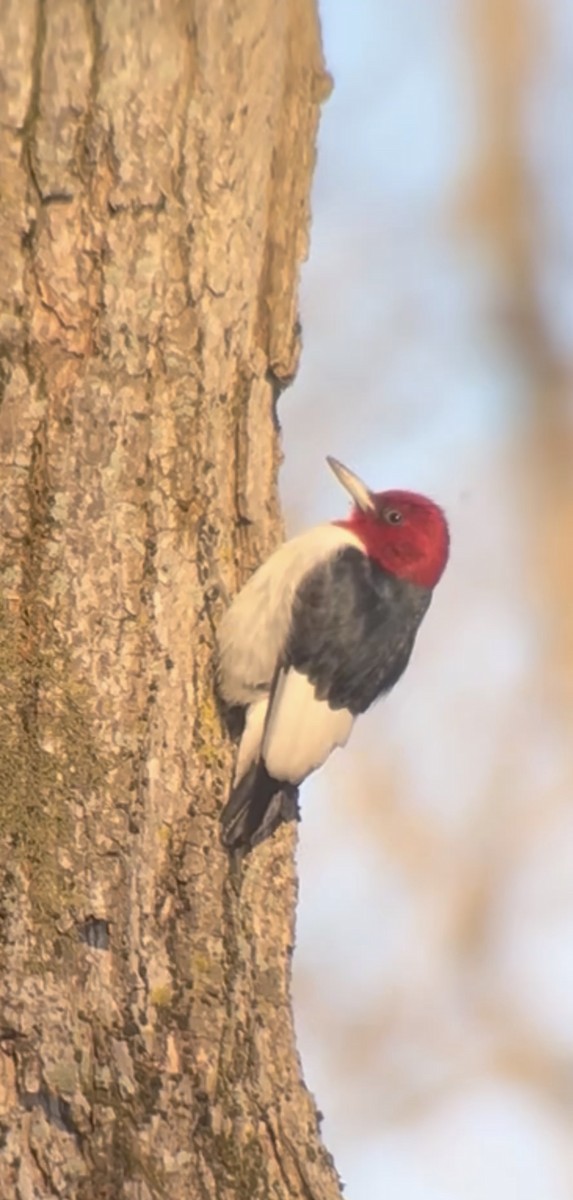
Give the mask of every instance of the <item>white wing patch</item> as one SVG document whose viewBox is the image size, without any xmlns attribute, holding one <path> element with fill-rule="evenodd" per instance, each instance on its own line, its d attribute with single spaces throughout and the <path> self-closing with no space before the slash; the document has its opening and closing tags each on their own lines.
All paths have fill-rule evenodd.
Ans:
<svg viewBox="0 0 573 1200">
<path fill-rule="evenodd" d="M 232 603 L 222 620 L 218 633 L 219 659 L 218 669 L 219 687 L 222 696 L 229 704 L 246 705 L 258 700 L 271 685 L 277 663 L 281 658 L 289 628 L 293 598 L 300 581 L 311 568 L 345 546 L 351 545 L 363 549 L 361 542 L 352 532 L 338 526 L 325 524 L 304 533 L 281 546 L 251 577 Z"/>
<path fill-rule="evenodd" d="M 254 760 L 259 757 L 266 714 L 268 706 L 268 694 L 265 698 L 249 706 L 246 715 L 245 724 L 239 747 L 235 772 L 234 785 L 236 786 L 246 773 Z"/>
<path fill-rule="evenodd" d="M 268 773 L 276 779 L 298 784 L 309 774 L 324 763 L 334 748 L 346 744 L 355 719 L 347 709 L 333 710 L 326 700 L 317 700 L 313 686 L 305 676 L 291 668 L 287 672 L 280 671 L 273 696 L 272 704 L 264 734 L 262 754 Z"/>
</svg>

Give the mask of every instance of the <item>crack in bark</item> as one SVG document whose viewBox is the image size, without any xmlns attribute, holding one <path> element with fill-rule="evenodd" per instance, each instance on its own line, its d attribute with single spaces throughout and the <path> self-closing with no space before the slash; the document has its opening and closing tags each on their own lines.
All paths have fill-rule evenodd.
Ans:
<svg viewBox="0 0 573 1200">
<path fill-rule="evenodd" d="M 34 49 L 32 59 L 32 83 L 29 102 L 23 126 L 23 145 L 24 157 L 30 181 L 39 200 L 43 198 L 37 172 L 37 166 L 36 162 L 37 150 L 35 139 L 35 130 L 40 111 L 41 78 L 43 57 L 46 35 L 46 0 L 36 0 L 36 31 Z"/>
<path fill-rule="evenodd" d="M 35 1092 L 25 1091 L 19 1092 L 19 1100 L 25 1110 L 30 1111 L 37 1107 L 41 1109 L 49 1122 L 57 1128 L 74 1136 L 78 1142 L 81 1142 L 81 1135 L 73 1119 L 70 1103 L 57 1093 L 51 1090 L 44 1084 Z"/>
</svg>

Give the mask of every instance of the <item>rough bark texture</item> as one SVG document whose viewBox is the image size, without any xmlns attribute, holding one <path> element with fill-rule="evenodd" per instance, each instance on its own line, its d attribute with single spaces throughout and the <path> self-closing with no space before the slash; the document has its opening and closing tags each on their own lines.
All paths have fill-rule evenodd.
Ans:
<svg viewBox="0 0 573 1200">
<path fill-rule="evenodd" d="M 0 610 L 0 1196 L 148 1200 L 156 1197 L 335 1200 L 340 1188 L 319 1137 L 313 1103 L 300 1079 L 288 992 L 296 887 L 292 860 L 295 832 L 287 828 L 251 856 L 236 880 L 219 842 L 218 814 L 228 789 L 234 753 L 212 690 L 214 629 L 227 597 L 278 538 L 276 398 L 297 367 L 296 284 L 308 234 L 308 201 L 319 102 L 326 90 L 314 0 L 1 0 L 0 34 L 2 66 L 0 284 L 1 605 Z"/>
</svg>

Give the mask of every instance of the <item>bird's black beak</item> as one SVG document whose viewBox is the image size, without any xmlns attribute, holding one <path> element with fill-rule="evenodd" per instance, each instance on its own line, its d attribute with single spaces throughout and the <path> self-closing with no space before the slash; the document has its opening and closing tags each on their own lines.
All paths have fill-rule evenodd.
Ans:
<svg viewBox="0 0 573 1200">
<path fill-rule="evenodd" d="M 364 512 L 372 512 L 375 508 L 375 503 L 372 494 L 360 478 L 332 456 L 327 456 L 326 461 L 337 479 L 350 495 L 357 506 Z"/>
</svg>

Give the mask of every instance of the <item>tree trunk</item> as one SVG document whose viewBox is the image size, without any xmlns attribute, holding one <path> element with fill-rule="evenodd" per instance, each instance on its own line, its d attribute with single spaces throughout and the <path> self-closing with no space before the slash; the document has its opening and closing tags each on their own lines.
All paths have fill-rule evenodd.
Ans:
<svg viewBox="0 0 573 1200">
<path fill-rule="evenodd" d="M 278 393 L 295 371 L 298 350 L 296 284 L 306 244 L 318 103 L 327 90 L 313 0 L 2 0 L 0 35 L 3 70 L 0 352 L 2 392 L 0 412 L 2 579 L 0 618 L 0 1196 L 100 1200 L 305 1198 L 336 1200 L 339 1182 L 318 1136 L 315 1108 L 299 1076 L 289 991 L 296 883 L 293 866 L 294 829 L 285 829 L 249 857 L 236 879 L 219 842 L 218 816 L 229 787 L 234 754 L 214 693 L 214 631 L 227 599 L 278 538 L 276 404 Z"/>
</svg>

